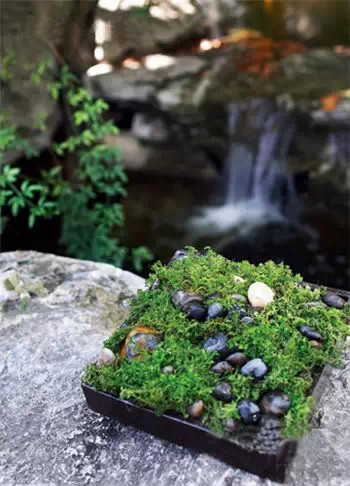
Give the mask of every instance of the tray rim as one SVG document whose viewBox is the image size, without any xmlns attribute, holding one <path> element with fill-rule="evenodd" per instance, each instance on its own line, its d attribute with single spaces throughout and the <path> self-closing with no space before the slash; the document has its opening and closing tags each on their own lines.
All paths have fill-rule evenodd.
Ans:
<svg viewBox="0 0 350 486">
<path fill-rule="evenodd" d="M 206 453 L 220 460 L 229 465 L 259 476 L 280 482 L 284 481 L 286 472 L 297 449 L 298 439 L 284 439 L 274 453 L 260 453 L 255 450 L 248 450 L 241 445 L 215 433 L 197 424 L 168 413 L 158 415 L 152 410 L 120 398 L 115 395 L 97 390 L 86 383 L 81 384 L 89 408 L 95 412 L 115 419 L 119 422 L 150 434 L 156 437 L 202 453 Z M 198 445 L 193 445 L 194 435 L 198 440 Z M 191 439 L 186 438 L 186 431 L 191 435 Z M 96 399 L 100 402 L 96 407 Z M 153 424 L 157 424 L 156 431 Z M 150 420 L 151 424 L 146 423 Z M 224 452 L 223 448 L 228 449 Z M 172 427 L 173 431 L 169 432 Z"/>
</svg>

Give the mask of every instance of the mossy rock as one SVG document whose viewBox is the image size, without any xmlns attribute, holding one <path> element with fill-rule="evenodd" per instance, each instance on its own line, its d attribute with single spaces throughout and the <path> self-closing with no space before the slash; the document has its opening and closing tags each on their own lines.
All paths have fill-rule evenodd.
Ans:
<svg viewBox="0 0 350 486">
<path fill-rule="evenodd" d="M 306 432 L 314 400 L 310 396 L 314 379 L 326 364 L 336 365 L 341 364 L 345 339 L 350 333 L 350 328 L 345 322 L 350 310 L 349 302 L 340 310 L 320 305 L 304 306 L 310 302 L 320 301 L 322 290 L 303 285 L 301 276 L 293 274 L 288 266 L 268 262 L 255 266 L 245 261 L 237 262 L 228 260 L 209 249 L 201 257 L 194 248 L 188 248 L 188 257 L 166 266 L 156 263 L 148 280 L 148 289 L 140 292 L 132 302 L 130 315 L 125 325 L 114 332 L 104 345 L 112 350 L 118 357 L 114 364 L 98 368 L 93 363 L 87 367 L 83 380 L 99 390 L 115 394 L 125 399 L 131 399 L 140 405 L 154 409 L 157 413 L 176 412 L 188 418 L 188 407 L 199 399 L 205 402 L 205 411 L 201 419 L 203 425 L 220 434 L 225 434 L 224 422 L 228 418 L 239 418 L 237 404 L 239 400 L 248 399 L 259 402 L 264 393 L 277 390 L 286 393 L 291 401 L 291 406 L 284 418 L 284 437 L 298 437 Z M 212 296 L 227 309 L 235 305 L 231 294 L 242 294 L 246 297 L 249 286 L 256 281 L 264 282 L 274 290 L 275 300 L 259 312 L 253 309 L 248 302 L 244 305 L 247 315 L 254 319 L 256 325 L 246 325 L 240 319 L 238 312 L 232 312 L 227 316 L 200 322 L 190 319 L 172 305 L 171 296 L 177 289 L 199 294 L 207 305 L 213 302 Z M 217 353 L 209 353 L 202 348 L 206 338 L 222 332 L 227 336 L 229 348 L 239 349 L 250 358 L 260 358 L 267 364 L 269 371 L 262 380 L 257 382 L 248 376 L 243 376 L 237 368 L 221 377 L 210 369 L 218 359 Z M 141 358 L 130 361 L 119 356 L 126 337 L 133 327 L 141 325 L 151 327 L 162 339 L 152 353 L 143 353 Z M 220 402 L 213 396 L 213 388 L 221 381 L 229 382 L 235 399 L 229 403 Z M 299 330 L 301 325 L 309 325 L 323 336 L 322 348 L 312 347 Z M 161 371 L 166 366 L 172 366 L 174 370 L 170 375 Z M 149 288 L 158 278 L 160 284 L 154 291 Z"/>
</svg>

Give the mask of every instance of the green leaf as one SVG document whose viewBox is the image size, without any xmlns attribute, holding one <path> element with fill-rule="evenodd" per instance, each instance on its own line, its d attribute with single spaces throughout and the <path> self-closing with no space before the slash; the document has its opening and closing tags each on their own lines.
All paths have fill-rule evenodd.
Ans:
<svg viewBox="0 0 350 486">
<path fill-rule="evenodd" d="M 33 212 L 31 212 L 28 219 L 28 224 L 29 228 L 33 228 L 34 224 L 35 224 L 36 216 Z"/>
</svg>

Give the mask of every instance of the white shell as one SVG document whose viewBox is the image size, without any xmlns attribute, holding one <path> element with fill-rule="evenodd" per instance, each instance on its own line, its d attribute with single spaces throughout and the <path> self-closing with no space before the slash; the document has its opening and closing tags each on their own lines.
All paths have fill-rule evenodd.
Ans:
<svg viewBox="0 0 350 486">
<path fill-rule="evenodd" d="M 99 358 L 96 364 L 96 368 L 100 368 L 105 365 L 113 363 L 116 358 L 115 354 L 109 349 L 107 348 L 102 348 L 101 352 L 100 353 Z"/>
<path fill-rule="evenodd" d="M 234 282 L 238 283 L 242 283 L 246 281 L 241 277 L 236 275 L 234 275 L 234 276 Z"/>
<path fill-rule="evenodd" d="M 262 308 L 266 307 L 270 303 L 274 300 L 274 294 L 273 290 L 269 286 L 262 282 L 256 282 L 251 284 L 248 290 L 248 299 L 250 303 L 253 307 Z"/>
</svg>

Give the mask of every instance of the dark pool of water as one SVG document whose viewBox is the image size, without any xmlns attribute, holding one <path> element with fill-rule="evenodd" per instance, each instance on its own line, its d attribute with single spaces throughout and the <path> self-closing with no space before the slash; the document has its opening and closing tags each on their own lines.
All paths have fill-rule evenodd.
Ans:
<svg viewBox="0 0 350 486">
<path fill-rule="evenodd" d="M 213 225 L 204 231 L 198 231 L 197 226 L 192 223 L 193 217 L 202 213 L 213 201 L 214 188 L 212 183 L 167 180 L 153 177 L 132 177 L 129 186 L 129 196 L 125 203 L 127 226 L 126 242 L 129 246 L 146 245 L 151 249 L 158 260 L 167 261 L 175 250 L 189 244 L 201 248 L 209 245 L 227 257 L 239 260 L 246 259 L 254 263 L 272 260 L 289 264 L 294 271 L 302 274 L 305 280 L 312 282 L 345 289 L 350 289 L 349 247 L 350 249 L 349 222 L 346 212 L 338 215 L 331 209 L 332 205 L 312 202 L 308 197 L 301 198 L 300 214 L 297 221 L 282 220 L 261 222 L 247 226 L 244 216 L 238 226 L 222 231 Z M 331 201 L 329 194 L 327 202 Z"/>
</svg>

